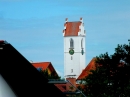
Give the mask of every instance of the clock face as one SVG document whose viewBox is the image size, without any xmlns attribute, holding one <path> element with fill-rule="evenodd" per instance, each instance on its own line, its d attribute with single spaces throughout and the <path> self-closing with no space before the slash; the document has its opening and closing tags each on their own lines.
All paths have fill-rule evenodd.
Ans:
<svg viewBox="0 0 130 97">
<path fill-rule="evenodd" d="M 82 56 L 84 54 L 84 50 L 82 48 L 81 52 Z"/>
<path fill-rule="evenodd" d="M 72 49 L 69 50 L 70 55 L 73 55 L 74 54 L 74 50 Z"/>
</svg>

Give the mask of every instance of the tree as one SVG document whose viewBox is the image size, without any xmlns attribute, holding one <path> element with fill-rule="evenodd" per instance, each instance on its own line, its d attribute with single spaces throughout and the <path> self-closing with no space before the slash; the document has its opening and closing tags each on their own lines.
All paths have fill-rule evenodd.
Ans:
<svg viewBox="0 0 130 97">
<path fill-rule="evenodd" d="M 56 75 L 54 71 L 50 74 L 49 75 L 48 70 L 44 70 L 43 72 L 43 70 L 39 70 L 43 76 L 44 76 L 48 79 L 60 79 L 61 77 L 57 75 Z"/>
<path fill-rule="evenodd" d="M 96 64 L 96 70 L 93 70 L 91 71 L 92 73 L 84 79 L 82 80 L 86 81 L 85 88 L 84 87 L 84 92 L 87 96 L 88 97 L 122 97 L 130 97 L 130 63 L 130 45 L 124 44 L 125 45 L 121 45 L 117 44 L 119 45 L 115 48 L 115 52 L 114 54 L 109 56 L 107 52 L 96 57 L 95 66 Z"/>
</svg>

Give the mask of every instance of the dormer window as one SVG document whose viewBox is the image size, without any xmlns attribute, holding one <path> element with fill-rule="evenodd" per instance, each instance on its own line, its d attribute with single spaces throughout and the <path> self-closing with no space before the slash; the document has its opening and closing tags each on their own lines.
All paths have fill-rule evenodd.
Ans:
<svg viewBox="0 0 130 97">
<path fill-rule="evenodd" d="M 36 68 L 38 71 L 42 71 L 42 69 L 43 68 L 40 67 Z"/>
<path fill-rule="evenodd" d="M 70 40 L 70 48 L 74 48 L 74 42 L 72 38 Z"/>
</svg>

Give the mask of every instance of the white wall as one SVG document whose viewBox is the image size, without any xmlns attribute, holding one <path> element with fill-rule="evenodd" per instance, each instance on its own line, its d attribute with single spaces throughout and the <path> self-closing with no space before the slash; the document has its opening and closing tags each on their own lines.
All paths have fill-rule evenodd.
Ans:
<svg viewBox="0 0 130 97">
<path fill-rule="evenodd" d="M 85 57 L 86 53 L 85 48 L 85 37 L 81 36 L 72 36 L 74 37 L 64 37 L 64 73 L 65 77 L 67 75 L 77 75 L 76 78 L 77 78 L 85 67 L 86 62 L 85 59 L 86 59 Z M 72 38 L 74 41 L 74 47 L 73 51 L 74 49 L 74 53 L 75 54 L 71 55 L 69 53 L 70 48 L 69 50 L 70 47 L 70 39 Z M 84 53 L 82 56 L 81 52 L 82 48 L 81 47 L 81 41 L 83 38 L 83 45 Z M 73 71 L 71 74 L 71 69 L 73 69 Z M 71 59 L 72 56 L 72 61 Z"/>
<path fill-rule="evenodd" d="M 14 93 L 10 87 L 6 82 L 0 74 L 0 97 L 17 97 Z"/>
</svg>

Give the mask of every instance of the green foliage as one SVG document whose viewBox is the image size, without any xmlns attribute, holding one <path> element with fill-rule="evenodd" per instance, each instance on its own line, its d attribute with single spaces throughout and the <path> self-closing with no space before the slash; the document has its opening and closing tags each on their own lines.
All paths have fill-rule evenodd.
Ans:
<svg viewBox="0 0 130 97">
<path fill-rule="evenodd" d="M 62 78 L 57 75 L 55 75 L 55 72 L 53 72 L 50 74 L 49 75 L 47 70 L 42 71 L 44 70 L 40 70 L 41 74 L 45 76 L 43 77 L 46 77 L 48 79 L 58 79 Z"/>
<path fill-rule="evenodd" d="M 83 80 L 87 82 L 86 83 L 85 87 L 84 92 L 87 96 L 88 97 L 119 97 L 120 94 L 120 97 L 130 97 L 130 64 L 130 46 L 125 44 L 123 45 L 119 45 L 119 43 L 116 49 L 115 47 L 115 52 L 114 54 L 109 56 L 108 53 L 102 54 L 96 57 L 97 58 L 96 62 L 95 60 L 96 70 L 91 70 L 92 74 L 91 74 Z"/>
</svg>

